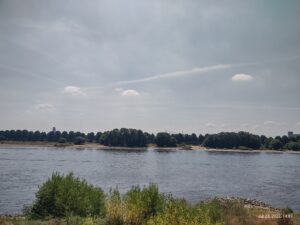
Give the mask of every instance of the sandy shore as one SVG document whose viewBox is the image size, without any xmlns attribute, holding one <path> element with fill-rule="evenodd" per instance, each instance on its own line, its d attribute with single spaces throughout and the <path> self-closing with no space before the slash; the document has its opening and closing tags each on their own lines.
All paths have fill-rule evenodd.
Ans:
<svg viewBox="0 0 300 225">
<path fill-rule="evenodd" d="M 78 149 L 102 149 L 107 147 L 105 146 L 95 143 L 91 143 L 80 145 L 68 144 L 64 144 L 45 142 L 3 142 L 5 143 L 0 143 L 0 148 L 55 148 Z"/>
<path fill-rule="evenodd" d="M 201 146 L 196 145 L 179 147 L 158 147 L 154 145 L 150 145 L 147 147 L 118 147 L 106 146 L 94 143 L 89 143 L 81 145 L 67 144 L 64 145 L 56 143 L 42 142 L 4 142 L 0 144 L 0 149 L 7 148 L 54 148 L 73 149 L 77 149 L 108 150 L 113 150 L 136 151 L 156 150 L 161 151 L 177 151 L 181 150 L 190 151 L 195 151 L 218 152 L 225 152 L 248 153 L 262 153 L 260 152 L 268 153 L 283 154 L 287 153 L 292 154 L 300 154 L 300 151 L 286 151 L 268 150 L 264 149 L 256 150 L 250 150 L 228 149 L 211 149 Z"/>
</svg>

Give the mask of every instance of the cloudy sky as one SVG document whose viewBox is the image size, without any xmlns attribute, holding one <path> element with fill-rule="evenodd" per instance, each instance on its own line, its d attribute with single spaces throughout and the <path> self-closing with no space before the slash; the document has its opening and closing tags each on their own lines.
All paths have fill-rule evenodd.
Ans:
<svg viewBox="0 0 300 225">
<path fill-rule="evenodd" d="M 300 1 L 258 0 L 245 1 L 235 0 L 222 1 L 214 0 L 205 1 L 195 0 L 126 0 L 76 1 L 29 1 L 0 0 L 0 96 L 1 100 L 0 121 L 0 129 L 24 129 L 49 131 L 53 125 L 61 130 L 102 131 L 114 128 L 127 127 L 138 128 L 152 132 L 162 131 L 208 133 L 245 130 L 259 134 L 274 135 L 283 135 L 289 130 L 300 133 Z"/>
</svg>

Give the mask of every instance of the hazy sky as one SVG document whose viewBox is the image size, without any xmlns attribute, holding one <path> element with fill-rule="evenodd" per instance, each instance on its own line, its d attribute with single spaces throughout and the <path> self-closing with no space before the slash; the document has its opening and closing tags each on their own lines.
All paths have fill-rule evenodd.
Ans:
<svg viewBox="0 0 300 225">
<path fill-rule="evenodd" d="M 53 125 L 60 130 L 103 131 L 108 129 L 126 127 L 138 128 L 152 132 L 158 131 L 208 133 L 243 130 L 268 135 L 286 134 L 289 129 L 300 134 L 300 1 L 256 0 L 243 1 L 195 0 L 152 0 L 52 1 L 28 1 L 0 0 L 0 96 L 1 100 L 0 121 L 0 129 L 9 129 L 50 130 Z"/>
</svg>

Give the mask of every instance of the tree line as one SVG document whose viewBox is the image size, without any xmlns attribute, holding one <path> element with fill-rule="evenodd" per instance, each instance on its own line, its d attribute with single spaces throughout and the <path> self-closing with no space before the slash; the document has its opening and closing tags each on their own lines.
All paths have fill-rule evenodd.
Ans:
<svg viewBox="0 0 300 225">
<path fill-rule="evenodd" d="M 98 143 L 107 146 L 134 147 L 145 147 L 151 144 L 155 144 L 159 147 L 173 147 L 185 145 L 201 145 L 208 148 L 235 149 L 271 149 L 278 150 L 282 149 L 295 150 L 300 150 L 300 138 L 283 136 L 269 137 L 252 134 L 248 132 L 223 132 L 216 134 L 195 135 L 195 133 L 189 134 L 181 134 L 183 133 L 172 134 L 165 132 L 160 132 L 156 134 L 145 132 L 141 130 L 135 129 L 121 128 L 103 132 L 92 132 L 86 133 L 70 131 L 54 131 L 46 132 L 22 130 L 4 130 L 0 131 L 0 141 L 42 142 L 72 143 L 76 144 L 93 143 Z"/>
</svg>

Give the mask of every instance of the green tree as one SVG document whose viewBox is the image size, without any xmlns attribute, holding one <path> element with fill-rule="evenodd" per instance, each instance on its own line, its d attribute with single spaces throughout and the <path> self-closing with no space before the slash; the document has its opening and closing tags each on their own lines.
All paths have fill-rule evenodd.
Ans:
<svg viewBox="0 0 300 225">
<path fill-rule="evenodd" d="M 281 141 L 278 139 L 273 139 L 269 144 L 269 148 L 272 149 L 277 150 L 282 149 L 283 146 Z"/>
<path fill-rule="evenodd" d="M 164 132 L 159 132 L 161 133 L 157 133 L 155 141 L 156 145 L 160 147 L 176 147 L 176 139 L 173 137 L 168 133 Z"/>
<path fill-rule="evenodd" d="M 91 132 L 87 134 L 87 141 L 92 143 L 94 141 L 95 135 L 93 132 Z"/>
<path fill-rule="evenodd" d="M 281 141 L 283 145 L 285 145 L 289 142 L 289 138 L 285 135 L 283 137 L 282 135 Z"/>
<path fill-rule="evenodd" d="M 206 136 L 203 142 L 204 147 L 217 148 L 238 148 L 240 147 L 254 149 L 258 149 L 262 146 L 261 145 L 260 137 L 256 135 L 251 134 L 247 132 L 242 132 L 242 131 L 237 133 L 231 132 L 222 132 L 217 134 L 207 135 Z"/>
<path fill-rule="evenodd" d="M 100 143 L 101 139 L 102 132 L 98 132 L 96 134 L 95 133 L 94 142 L 99 143 Z"/>
<path fill-rule="evenodd" d="M 58 143 L 64 144 L 62 143 L 67 143 L 67 139 L 62 137 L 60 137 L 58 141 Z"/>
<path fill-rule="evenodd" d="M 76 145 L 83 145 L 85 142 L 86 141 L 85 138 L 81 137 L 82 136 L 77 136 L 74 140 L 73 144 L 74 143 Z"/>
<path fill-rule="evenodd" d="M 40 141 L 41 139 L 41 135 L 40 131 L 35 131 L 33 134 L 33 141 Z"/>
<path fill-rule="evenodd" d="M 6 139 L 4 135 L 2 134 L 0 134 L 0 141 L 4 141 Z"/>
<path fill-rule="evenodd" d="M 267 140 L 267 137 L 265 135 L 261 135 L 260 138 L 261 144 L 264 146 Z"/>
<path fill-rule="evenodd" d="M 198 141 L 200 145 L 203 143 L 205 137 L 201 134 L 198 136 Z"/>
<path fill-rule="evenodd" d="M 285 146 L 286 149 L 295 151 L 299 151 L 300 149 L 300 142 L 292 142 L 294 141 L 287 143 Z"/>
<path fill-rule="evenodd" d="M 68 142 L 74 142 L 74 140 L 76 136 L 75 137 L 75 132 L 74 131 L 70 131 L 68 134 Z"/>
</svg>

